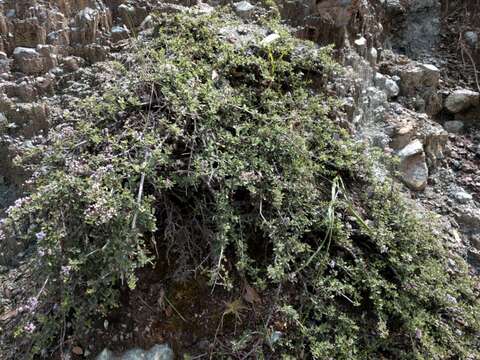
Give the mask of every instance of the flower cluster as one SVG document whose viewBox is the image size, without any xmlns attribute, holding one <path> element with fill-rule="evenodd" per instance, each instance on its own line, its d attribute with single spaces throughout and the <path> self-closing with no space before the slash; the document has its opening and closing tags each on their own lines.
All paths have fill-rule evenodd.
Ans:
<svg viewBox="0 0 480 360">
<path fill-rule="evenodd" d="M 101 197 L 93 204 L 88 207 L 85 212 L 85 216 L 87 220 L 94 221 L 97 223 L 104 224 L 108 223 L 112 219 L 118 215 L 117 210 L 110 205 L 107 199 Z"/>
<path fill-rule="evenodd" d="M 62 266 L 61 269 L 61 275 L 65 277 L 68 277 L 70 274 L 71 270 L 71 266 Z"/>
<path fill-rule="evenodd" d="M 27 301 L 25 305 L 21 306 L 20 309 L 21 312 L 34 313 L 37 308 L 39 304 L 38 298 L 36 297 L 30 297 Z"/>
<path fill-rule="evenodd" d="M 31 201 L 31 197 L 28 196 L 17 199 L 14 204 L 15 205 L 10 206 L 6 211 L 6 212 L 9 216 L 12 215 L 18 210 L 24 206 L 29 204 Z"/>
<path fill-rule="evenodd" d="M 36 325 L 31 322 L 30 322 L 25 325 L 24 329 L 26 332 L 31 334 L 32 333 L 36 330 Z"/>
</svg>

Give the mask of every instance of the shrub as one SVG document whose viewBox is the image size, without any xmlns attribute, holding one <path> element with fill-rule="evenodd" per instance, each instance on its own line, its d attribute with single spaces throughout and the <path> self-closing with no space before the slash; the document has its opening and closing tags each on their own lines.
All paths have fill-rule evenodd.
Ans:
<svg viewBox="0 0 480 360">
<path fill-rule="evenodd" d="M 239 20 L 222 11 L 209 16 L 181 15 L 160 17 L 152 40 L 135 46 L 135 60 L 127 67 L 116 65 L 126 76 L 114 86 L 104 85 L 101 96 L 87 99 L 78 112 L 50 132 L 47 142 L 26 148 L 20 162 L 33 173 L 29 195 L 11 209 L 4 225 L 26 241 L 34 241 L 38 255 L 39 291 L 28 306 L 31 311 L 18 333 L 36 333 L 34 351 L 40 351 L 63 332 L 68 320 L 77 334 L 87 329 L 95 316 L 106 314 L 117 305 L 120 286 L 136 287 L 136 269 L 157 261 L 157 251 L 169 258 L 178 278 L 199 267 L 208 274 L 212 286 L 232 289 L 246 279 L 259 290 L 278 294 L 269 304 L 270 315 L 258 323 L 258 333 L 265 334 L 263 352 L 307 358 L 364 359 L 368 358 L 441 359 L 475 356 L 478 349 L 478 294 L 462 260 L 455 257 L 456 268 L 449 268 L 449 254 L 434 231 L 435 221 L 415 215 L 390 182 L 377 183 L 370 169 L 372 161 L 330 115 L 339 103 L 327 95 L 324 87 L 328 77 L 338 70 L 325 49 L 294 39 L 282 25 L 268 24 L 281 37 L 271 45 L 262 45 L 259 29 L 250 24 L 251 37 L 243 44 L 226 41 Z M 281 339 L 268 348 L 268 335 L 277 330 L 273 317 L 283 323 Z"/>
</svg>

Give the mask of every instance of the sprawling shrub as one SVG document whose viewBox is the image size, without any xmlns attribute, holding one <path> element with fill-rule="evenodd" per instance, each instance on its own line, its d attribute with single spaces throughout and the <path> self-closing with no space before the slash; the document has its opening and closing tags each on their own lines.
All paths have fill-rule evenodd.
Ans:
<svg viewBox="0 0 480 360">
<path fill-rule="evenodd" d="M 50 132 L 47 142 L 26 148 L 20 162 L 33 173 L 28 196 L 11 208 L 4 226 L 26 241 L 33 241 L 37 253 L 39 290 L 26 307 L 32 311 L 18 333 L 37 333 L 34 350 L 38 351 L 65 332 L 65 322 L 70 321 L 78 334 L 91 324 L 92 317 L 107 313 L 118 304 L 118 290 L 123 286 L 136 287 L 137 269 L 166 256 L 177 277 L 186 277 L 190 270 L 207 272 L 212 286 L 232 289 L 246 280 L 259 291 L 277 295 L 269 300 L 266 313 L 251 332 L 265 339 L 255 352 L 280 357 L 328 359 L 436 359 L 463 358 L 477 354 L 475 339 L 479 332 L 478 297 L 463 261 L 449 254 L 434 231 L 435 223 L 406 205 L 391 182 L 377 183 L 371 173 L 370 161 L 361 147 L 353 142 L 332 116 L 338 102 L 325 94 L 325 83 L 336 70 L 327 50 L 295 39 L 279 24 L 269 24 L 269 30 L 280 35 L 274 42 L 261 42 L 266 35 L 253 24 L 236 33 L 237 20 L 227 13 L 208 15 L 179 15 L 159 18 L 153 38 L 149 42 L 135 45 L 135 57 L 127 66 L 116 64 L 126 75 L 115 85 L 105 85 L 100 96 L 89 98 L 73 115 Z"/>
</svg>

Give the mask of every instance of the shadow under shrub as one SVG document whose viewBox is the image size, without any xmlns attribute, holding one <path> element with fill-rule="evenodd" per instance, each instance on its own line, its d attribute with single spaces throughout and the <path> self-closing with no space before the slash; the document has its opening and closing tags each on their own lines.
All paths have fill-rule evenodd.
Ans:
<svg viewBox="0 0 480 360">
<path fill-rule="evenodd" d="M 284 27 L 271 22 L 265 26 L 281 35 L 272 45 L 261 45 L 261 34 L 252 24 L 250 41 L 240 46 L 228 41 L 228 32 L 241 22 L 225 11 L 208 15 L 183 15 L 160 17 L 152 40 L 134 46 L 135 60 L 128 66 L 115 64 L 126 75 L 116 86 L 105 85 L 102 96 L 87 99 L 76 115 L 51 131 L 47 142 L 24 149 L 21 163 L 33 173 L 29 195 L 9 210 L 3 226 L 27 241 L 33 241 L 38 255 L 38 287 L 15 336 L 31 338 L 32 354 L 49 347 L 67 334 L 77 334 L 91 327 L 92 320 L 118 306 L 118 290 L 123 286 L 136 288 L 136 269 L 156 261 L 155 247 L 173 260 L 178 278 L 194 269 L 208 275 L 212 286 L 234 289 L 246 280 L 260 292 L 274 292 L 279 296 L 270 300 L 271 313 L 262 315 L 251 335 L 264 340 L 256 353 L 272 358 L 362 359 L 373 358 L 404 359 L 452 359 L 478 356 L 479 308 L 477 290 L 463 260 L 450 255 L 434 232 L 435 222 L 406 205 L 391 183 L 378 184 L 370 172 L 372 160 L 329 115 L 339 103 L 325 94 L 325 89 L 311 86 L 311 76 L 326 80 L 338 70 L 326 50 L 293 38 Z M 273 346 L 270 340 L 273 332 L 282 334 Z M 455 266 L 449 265 L 448 258 L 454 258 Z M 67 321 L 73 326 L 65 331 Z"/>
</svg>

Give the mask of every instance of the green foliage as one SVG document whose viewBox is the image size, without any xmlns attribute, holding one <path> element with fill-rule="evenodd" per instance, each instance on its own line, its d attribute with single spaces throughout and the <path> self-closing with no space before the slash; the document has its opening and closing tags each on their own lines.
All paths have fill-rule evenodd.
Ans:
<svg viewBox="0 0 480 360">
<path fill-rule="evenodd" d="M 39 284 L 47 284 L 39 296 L 42 305 L 28 318 L 41 330 L 35 338 L 38 349 L 60 332 L 68 319 L 77 333 L 91 325 L 92 318 L 117 306 L 118 289 L 122 286 L 136 287 L 136 269 L 156 260 L 154 248 L 170 258 L 179 276 L 192 269 L 203 269 L 214 286 L 235 287 L 245 278 L 259 290 L 280 294 L 269 303 L 273 315 L 287 324 L 280 340 L 272 344 L 265 340 L 264 350 L 285 359 L 302 355 L 306 358 L 365 359 L 377 358 L 426 359 L 463 358 L 477 354 L 478 344 L 473 343 L 479 330 L 478 297 L 462 260 L 456 259 L 457 269 L 448 269 L 448 254 L 432 230 L 434 222 L 416 217 L 390 184 L 377 185 L 369 171 L 370 163 L 359 146 L 328 116 L 337 101 L 324 95 L 322 86 L 335 68 L 328 49 L 316 49 L 312 44 L 296 40 L 277 24 L 270 26 L 282 35 L 273 45 L 261 46 L 259 35 L 241 46 L 225 41 L 225 31 L 238 21 L 225 12 L 208 16 L 178 15 L 159 18 L 153 41 L 138 46 L 136 59 L 128 70 L 116 63 L 114 67 L 126 74 L 120 85 L 104 88 L 102 97 L 85 100 L 80 112 L 50 132 L 47 143 L 25 149 L 21 162 L 33 172 L 30 195 L 10 209 L 5 226 L 26 240 L 35 240 L 39 255 L 38 268 Z M 258 323 L 261 334 L 275 330 L 272 323 Z M 232 343 L 246 345 L 247 337 Z"/>
</svg>

